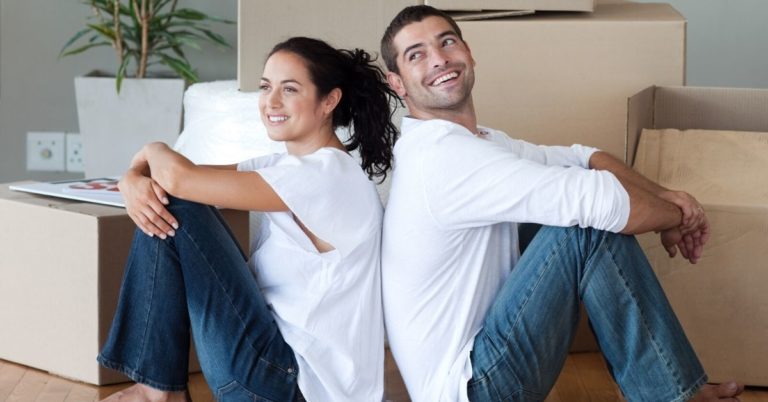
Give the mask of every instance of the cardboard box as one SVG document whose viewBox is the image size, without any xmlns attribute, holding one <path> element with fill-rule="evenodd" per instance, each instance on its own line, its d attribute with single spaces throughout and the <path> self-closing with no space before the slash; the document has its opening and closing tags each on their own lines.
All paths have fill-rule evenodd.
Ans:
<svg viewBox="0 0 768 402">
<path fill-rule="evenodd" d="M 667 4 L 639 3 L 598 4 L 593 13 L 563 13 L 541 14 L 497 20 L 460 22 L 460 26 L 477 62 L 474 101 L 480 124 L 503 130 L 511 136 L 539 144 L 566 145 L 577 143 L 595 146 L 624 160 L 627 110 L 626 99 L 640 90 L 651 85 L 683 85 L 685 73 L 685 42 L 686 22 L 680 14 Z"/>
<path fill-rule="evenodd" d="M 594 10 L 595 4 L 595 0 L 425 0 L 424 3 L 443 10 L 463 10 L 468 11 L 491 10 L 525 10 L 548 11 L 573 11 L 590 12 Z"/>
<path fill-rule="evenodd" d="M 274 45 L 293 36 L 307 36 L 319 38 L 338 48 L 361 48 L 373 53 L 379 54 L 379 43 L 385 29 L 393 17 L 406 6 L 420 4 L 424 0 L 335 0 L 331 2 L 307 0 L 301 1 L 282 1 L 274 0 L 260 1 L 238 0 L 238 78 L 241 91 L 257 91 L 267 55 Z"/>
<path fill-rule="evenodd" d="M 768 278 L 768 192 L 765 185 L 768 177 L 768 90 L 710 88 L 652 87 L 631 98 L 629 104 L 630 122 L 628 134 L 631 144 L 636 144 L 635 169 L 665 186 L 690 192 L 704 205 L 712 227 L 712 236 L 700 261 L 694 266 L 680 258 L 670 259 L 659 243 L 658 235 L 648 234 L 638 237 L 679 319 L 712 381 L 717 382 L 732 379 L 751 385 L 768 386 L 768 294 L 764 291 Z M 740 133 L 691 131 L 682 134 L 673 132 L 650 132 L 639 142 L 634 141 L 643 128 L 688 130 L 692 129 L 744 131 Z"/>
<path fill-rule="evenodd" d="M 16 362 L 69 378 L 100 385 L 126 381 L 126 377 L 98 365 L 96 358 L 107 337 L 116 306 L 124 268 L 135 227 L 122 208 L 112 207 L 10 191 L 7 184 L 0 184 L 0 224 L 5 229 L 0 232 L 0 350 L 0 359 Z M 242 245 L 248 247 L 248 220 L 246 212 L 225 210 L 224 215 Z M 190 370 L 199 371 L 199 366 L 194 358 Z"/>
</svg>

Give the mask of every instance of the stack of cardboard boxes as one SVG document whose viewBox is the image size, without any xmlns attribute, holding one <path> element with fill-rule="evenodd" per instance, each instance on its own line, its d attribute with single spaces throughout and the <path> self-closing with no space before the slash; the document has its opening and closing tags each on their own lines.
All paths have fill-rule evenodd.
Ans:
<svg viewBox="0 0 768 402">
<path fill-rule="evenodd" d="M 257 91 L 263 63 L 271 46 L 289 36 L 302 35 L 320 37 L 339 47 L 359 47 L 378 53 L 380 37 L 391 18 L 406 5 L 427 4 L 449 11 L 532 10 L 532 15 L 490 19 L 475 19 L 458 23 L 477 63 L 474 99 L 480 124 L 504 130 L 511 136 L 542 144 L 586 144 L 603 149 L 632 164 L 641 128 L 668 127 L 768 131 L 766 92 L 678 88 L 685 83 L 686 20 L 668 4 L 635 3 L 618 0 L 420 0 L 334 0 L 333 5 L 308 1 L 288 2 L 253 2 L 240 0 L 239 77 L 241 90 Z M 768 385 L 765 375 L 768 356 L 764 339 L 768 339 L 768 300 L 758 289 L 766 275 L 760 251 L 768 248 L 765 228 L 767 196 L 754 206 L 724 215 L 719 204 L 704 203 L 716 225 L 716 234 L 698 266 L 684 267 L 681 259 L 669 260 L 658 246 L 657 236 L 646 235 L 641 239 L 686 330 L 714 381 L 733 377 L 754 385 Z M 594 350 L 596 345 L 583 324 L 573 350 Z M 739 263 L 731 271 L 717 271 L 731 260 Z M 738 194 L 733 194 L 728 205 L 740 203 Z M 739 227 L 748 231 L 740 238 Z M 754 177 L 755 171 L 740 173 Z"/>
</svg>

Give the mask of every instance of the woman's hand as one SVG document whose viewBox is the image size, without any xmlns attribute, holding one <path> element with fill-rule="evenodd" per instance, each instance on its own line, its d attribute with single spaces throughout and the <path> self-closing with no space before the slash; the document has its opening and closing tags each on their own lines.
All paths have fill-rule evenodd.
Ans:
<svg viewBox="0 0 768 402">
<path fill-rule="evenodd" d="M 163 239 L 169 236 L 174 236 L 179 223 L 165 207 L 169 202 L 165 190 L 153 179 L 144 175 L 137 169 L 133 168 L 128 170 L 118 183 L 118 187 L 123 197 L 128 215 L 143 232 L 150 236 L 158 236 Z"/>
</svg>

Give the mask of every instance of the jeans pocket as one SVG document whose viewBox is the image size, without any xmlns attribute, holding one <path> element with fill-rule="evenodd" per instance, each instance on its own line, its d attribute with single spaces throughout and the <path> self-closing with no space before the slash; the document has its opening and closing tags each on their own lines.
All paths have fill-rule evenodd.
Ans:
<svg viewBox="0 0 768 402">
<path fill-rule="evenodd" d="M 276 401 L 259 396 L 248 390 L 237 381 L 233 381 L 217 390 L 216 400 L 219 402 L 276 402 Z"/>
</svg>

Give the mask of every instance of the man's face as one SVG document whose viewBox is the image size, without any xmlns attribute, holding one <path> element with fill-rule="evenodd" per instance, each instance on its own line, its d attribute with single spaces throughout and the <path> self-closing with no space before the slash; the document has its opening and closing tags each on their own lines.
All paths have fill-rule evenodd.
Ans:
<svg viewBox="0 0 768 402">
<path fill-rule="evenodd" d="M 419 22 L 412 23 L 402 28 L 393 39 L 394 48 L 398 51 L 396 60 L 400 73 L 388 73 L 388 80 L 392 88 L 405 100 L 411 114 L 418 118 L 431 118 L 448 111 L 458 111 L 471 104 L 471 92 L 474 82 L 474 62 L 470 50 L 447 21 L 440 17 L 430 16 Z"/>
</svg>

